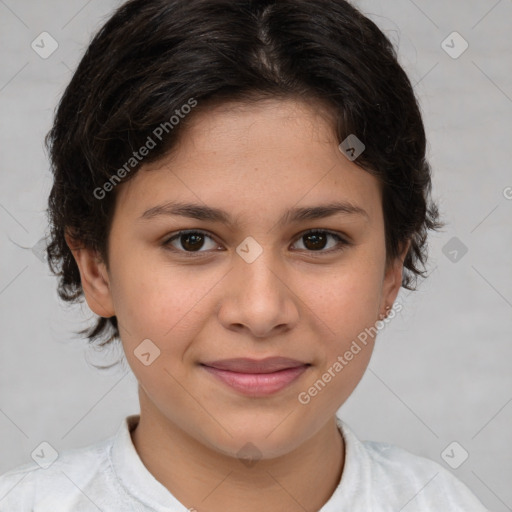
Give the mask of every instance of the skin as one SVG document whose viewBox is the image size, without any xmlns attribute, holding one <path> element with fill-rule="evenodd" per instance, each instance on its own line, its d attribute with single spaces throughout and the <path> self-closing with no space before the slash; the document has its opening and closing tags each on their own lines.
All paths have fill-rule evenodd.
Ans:
<svg viewBox="0 0 512 512">
<path fill-rule="evenodd" d="M 375 340 L 370 337 L 367 344 L 306 406 L 298 402 L 299 393 L 308 390 L 366 328 L 371 327 L 395 300 L 402 282 L 402 264 L 408 245 L 398 259 L 386 265 L 385 236 L 379 181 L 342 155 L 328 117 L 319 105 L 307 105 L 294 100 L 266 100 L 250 105 L 229 104 L 195 114 L 174 152 L 158 162 L 142 167 L 133 179 L 118 186 L 115 212 L 109 239 L 108 266 L 94 251 L 81 248 L 67 236 L 79 268 L 86 300 L 93 311 L 103 317 L 117 316 L 126 358 L 139 383 L 140 421 L 131 437 L 146 468 L 186 506 L 201 511 L 313 511 L 321 509 L 339 484 L 344 464 L 344 441 L 335 424 L 335 413 L 353 391 L 367 368 Z M 234 357 L 261 358 L 284 355 L 312 365 L 285 389 L 266 397 L 250 397 L 237 392 L 207 373 L 198 363 Z M 144 211 L 168 201 L 188 202 L 222 209 L 232 216 L 232 225 L 165 214 L 141 220 Z M 345 200 L 365 210 L 367 215 L 339 213 L 330 217 L 279 224 L 278 220 L 290 208 L 322 205 Z M 160 349 L 160 356 L 146 367 L 133 353 L 142 340 L 149 339 Z M 235 249 L 250 235 L 264 250 L 252 264 L 241 258 Z M 344 245 L 329 234 L 319 249 L 302 233 L 311 228 L 333 232 L 351 242 Z M 249 468 L 236 455 L 248 441 L 257 447 L 261 458 Z M 175 232 L 187 229 L 207 231 L 192 248 L 186 236 L 163 245 Z"/>
</svg>

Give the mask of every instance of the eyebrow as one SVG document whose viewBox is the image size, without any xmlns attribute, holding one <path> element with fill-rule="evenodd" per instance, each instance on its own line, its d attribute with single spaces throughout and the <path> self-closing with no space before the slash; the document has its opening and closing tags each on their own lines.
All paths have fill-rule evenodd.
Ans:
<svg viewBox="0 0 512 512">
<path fill-rule="evenodd" d="M 180 216 L 205 221 L 215 222 L 233 226 L 234 222 L 231 217 L 226 211 L 216 208 L 198 204 L 174 202 L 170 201 L 146 210 L 139 218 L 139 220 L 149 220 L 161 215 L 172 216 Z M 364 209 L 347 201 L 340 201 L 327 204 L 309 207 L 295 208 L 287 210 L 283 216 L 278 220 L 278 225 L 308 220 L 313 220 L 326 218 L 338 214 L 363 216 L 369 221 L 369 215 Z"/>
</svg>

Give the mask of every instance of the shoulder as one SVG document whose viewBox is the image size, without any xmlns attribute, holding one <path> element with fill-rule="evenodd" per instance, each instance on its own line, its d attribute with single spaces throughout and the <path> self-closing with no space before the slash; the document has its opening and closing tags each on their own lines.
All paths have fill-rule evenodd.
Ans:
<svg viewBox="0 0 512 512">
<path fill-rule="evenodd" d="M 113 441 L 113 436 L 99 442 L 80 448 L 65 450 L 57 454 L 57 458 L 52 462 L 53 457 L 44 462 L 45 452 L 41 452 L 44 460 L 40 464 L 33 462 L 27 463 L 10 470 L 0 476 L 0 512 L 26 511 L 31 511 L 34 504 L 45 504 L 49 506 L 55 503 L 70 506 L 77 504 L 89 488 L 94 495 L 99 475 L 103 479 L 108 478 L 110 462 L 109 457 L 109 451 Z"/>
<path fill-rule="evenodd" d="M 383 502 L 408 512 L 425 512 L 433 510 L 449 510 L 453 512 L 488 512 L 472 492 L 448 470 L 438 463 L 426 458 L 415 455 L 402 448 L 388 443 L 368 441 L 360 442 L 343 422 L 342 431 L 347 443 L 347 453 L 352 469 L 358 468 L 359 478 L 364 480 L 368 489 L 371 489 L 371 499 L 381 506 Z"/>
</svg>

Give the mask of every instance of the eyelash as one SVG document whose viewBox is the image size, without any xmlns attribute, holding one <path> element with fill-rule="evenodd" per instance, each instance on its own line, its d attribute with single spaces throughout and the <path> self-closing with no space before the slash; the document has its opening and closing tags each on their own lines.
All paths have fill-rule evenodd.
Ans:
<svg viewBox="0 0 512 512">
<path fill-rule="evenodd" d="M 321 250 L 315 251 L 306 249 L 305 251 L 311 255 L 314 256 L 330 254 L 344 250 L 346 247 L 352 244 L 336 233 L 328 230 L 316 229 L 310 229 L 300 234 L 297 238 L 294 243 L 298 241 L 302 238 L 310 234 L 326 234 L 331 236 L 336 239 L 338 243 L 338 247 L 325 250 Z M 174 248 L 169 244 L 180 237 L 189 234 L 198 234 L 203 235 L 215 241 L 213 236 L 206 231 L 198 230 L 183 230 L 174 234 L 163 242 L 162 245 L 168 250 L 186 255 L 186 257 L 204 257 L 204 255 L 210 253 L 210 251 L 187 251 Z M 298 251 L 304 251 L 302 248 Z"/>
</svg>

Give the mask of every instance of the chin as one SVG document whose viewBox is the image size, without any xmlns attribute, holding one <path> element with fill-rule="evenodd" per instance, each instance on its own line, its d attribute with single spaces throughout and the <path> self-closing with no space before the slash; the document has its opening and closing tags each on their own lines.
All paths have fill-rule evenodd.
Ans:
<svg viewBox="0 0 512 512">
<path fill-rule="evenodd" d="M 244 423 L 236 424 L 227 422 L 229 435 L 221 428 L 217 436 L 211 438 L 211 433 L 204 433 L 211 447 L 220 453 L 233 458 L 266 459 L 273 459 L 284 455 L 294 450 L 307 436 L 288 424 L 280 423 L 284 420 L 282 416 L 274 421 L 260 422 L 256 416 L 250 424 Z"/>
</svg>

